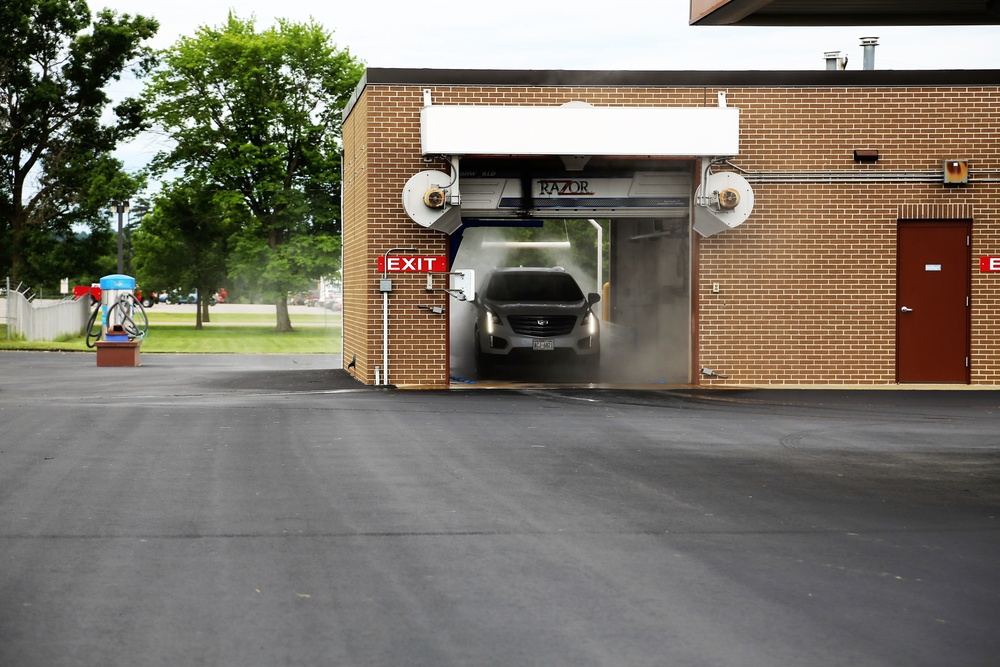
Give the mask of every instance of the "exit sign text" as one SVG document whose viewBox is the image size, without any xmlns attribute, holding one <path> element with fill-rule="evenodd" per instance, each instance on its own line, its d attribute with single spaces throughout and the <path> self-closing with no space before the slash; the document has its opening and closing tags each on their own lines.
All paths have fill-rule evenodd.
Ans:
<svg viewBox="0 0 1000 667">
<path fill-rule="evenodd" d="M 447 272 L 447 256 L 413 256 L 395 255 L 387 257 L 381 255 L 378 259 L 378 271 L 385 273 L 432 273 Z"/>
<path fill-rule="evenodd" d="M 980 272 L 1000 272 L 1000 256 L 980 256 Z"/>
</svg>

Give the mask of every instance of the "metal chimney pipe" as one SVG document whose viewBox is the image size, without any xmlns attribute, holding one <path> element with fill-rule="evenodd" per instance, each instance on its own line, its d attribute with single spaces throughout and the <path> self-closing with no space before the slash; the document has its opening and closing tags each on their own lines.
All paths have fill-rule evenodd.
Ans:
<svg viewBox="0 0 1000 667">
<path fill-rule="evenodd" d="M 847 65 L 848 60 L 848 56 L 841 56 L 841 51 L 831 51 L 823 53 L 826 60 L 826 70 L 845 70 Z"/>
<path fill-rule="evenodd" d="M 863 70 L 875 70 L 875 48 L 878 44 L 878 37 L 862 37 L 860 42 L 864 49 L 863 60 Z"/>
</svg>

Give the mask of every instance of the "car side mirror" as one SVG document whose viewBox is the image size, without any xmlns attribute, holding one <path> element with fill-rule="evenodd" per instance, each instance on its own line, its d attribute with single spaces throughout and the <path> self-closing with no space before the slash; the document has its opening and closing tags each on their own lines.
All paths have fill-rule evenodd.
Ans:
<svg viewBox="0 0 1000 667">
<path fill-rule="evenodd" d="M 593 305 L 597 303 L 601 300 L 601 294 L 593 292 L 588 294 L 588 298 L 587 298 L 589 305 Z"/>
<path fill-rule="evenodd" d="M 475 269 L 455 269 L 450 274 L 450 284 L 449 292 L 459 300 L 471 302 L 475 300 L 476 295 L 475 286 Z"/>
</svg>

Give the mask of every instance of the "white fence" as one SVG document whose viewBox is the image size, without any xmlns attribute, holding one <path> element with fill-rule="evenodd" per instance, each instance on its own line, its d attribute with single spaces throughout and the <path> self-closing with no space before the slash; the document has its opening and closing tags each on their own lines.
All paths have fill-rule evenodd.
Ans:
<svg viewBox="0 0 1000 667">
<path fill-rule="evenodd" d="M 8 336 L 24 337 L 27 341 L 52 341 L 63 335 L 79 334 L 85 330 L 90 314 L 90 298 L 57 300 L 29 299 L 23 294 L 17 291 L 0 289 L 0 321 L 6 320 Z"/>
</svg>

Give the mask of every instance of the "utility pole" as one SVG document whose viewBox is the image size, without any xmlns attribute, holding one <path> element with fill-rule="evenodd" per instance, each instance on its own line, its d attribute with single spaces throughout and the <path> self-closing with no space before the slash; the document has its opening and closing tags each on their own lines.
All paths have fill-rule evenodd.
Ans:
<svg viewBox="0 0 1000 667">
<path fill-rule="evenodd" d="M 125 200 L 113 202 L 113 207 L 118 215 L 118 238 L 117 261 L 117 266 L 118 274 L 123 274 L 123 215 L 129 211 L 129 202 Z"/>
</svg>

